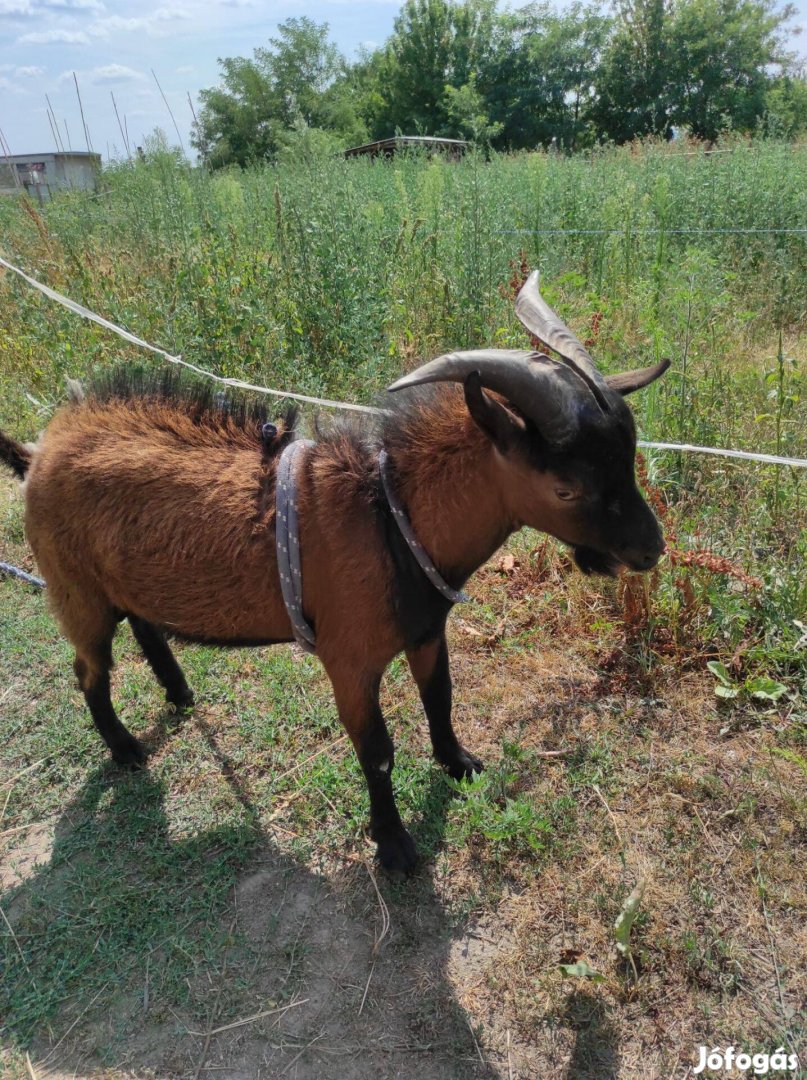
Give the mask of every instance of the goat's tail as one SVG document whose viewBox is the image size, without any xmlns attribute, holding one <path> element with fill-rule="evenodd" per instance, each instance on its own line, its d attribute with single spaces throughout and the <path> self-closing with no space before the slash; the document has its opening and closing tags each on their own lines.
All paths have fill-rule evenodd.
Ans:
<svg viewBox="0 0 807 1080">
<path fill-rule="evenodd" d="M 24 479 L 30 466 L 32 457 L 31 452 L 27 447 L 6 435 L 0 430 L 0 460 L 12 470 L 20 479 Z"/>
</svg>

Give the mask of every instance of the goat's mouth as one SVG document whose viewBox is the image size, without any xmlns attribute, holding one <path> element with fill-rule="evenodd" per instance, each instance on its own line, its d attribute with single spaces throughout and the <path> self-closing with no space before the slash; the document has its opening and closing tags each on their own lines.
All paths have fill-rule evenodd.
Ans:
<svg viewBox="0 0 807 1080">
<path fill-rule="evenodd" d="M 579 545 L 573 545 L 572 550 L 574 559 L 579 569 L 586 575 L 598 574 L 604 576 L 615 577 L 619 576 L 619 572 L 625 564 L 613 554 L 600 551 L 590 547 Z"/>
<path fill-rule="evenodd" d="M 618 577 L 623 570 L 639 573 L 646 572 L 654 567 L 664 553 L 664 549 L 653 551 L 625 551 L 618 554 L 583 545 L 570 544 L 575 562 L 580 570 L 587 575 L 594 574 L 611 577 Z"/>
</svg>

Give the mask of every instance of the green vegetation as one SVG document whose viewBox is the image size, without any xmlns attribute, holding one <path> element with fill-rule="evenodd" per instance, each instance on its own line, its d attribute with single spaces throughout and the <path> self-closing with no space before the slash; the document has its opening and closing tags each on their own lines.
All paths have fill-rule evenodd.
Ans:
<svg viewBox="0 0 807 1080">
<path fill-rule="evenodd" d="M 664 523 L 672 554 L 653 576 L 614 583 L 582 579 L 555 544 L 525 532 L 471 582 L 474 601 L 451 619 L 459 730 L 490 767 L 482 778 L 456 789 L 429 762 L 422 712 L 401 662 L 386 677 L 383 703 L 396 739 L 396 793 L 427 864 L 405 887 L 379 882 L 393 928 L 390 947 L 372 952 L 379 904 L 364 864 L 365 790 L 318 664 L 288 648 L 232 652 L 186 646 L 178 652 L 199 703 L 185 720 L 171 715 L 126 629 L 117 638 L 114 695 L 125 721 L 154 751 L 145 774 L 126 778 L 108 764 L 70 676 L 70 655 L 38 592 L 0 580 L 0 843 L 3 856 L 0 1002 L 7 1073 L 26 1076 L 24 1058 L 112 1077 L 192 1074 L 207 1053 L 254 1076 L 270 1046 L 282 1047 L 266 1075 L 278 1075 L 303 1051 L 314 1075 L 335 1069 L 329 1055 L 336 1042 L 384 1076 L 413 1045 L 437 1077 L 487 1076 L 479 1057 L 506 1076 L 509 1043 L 521 1075 L 598 1075 L 620 1047 L 625 1077 L 670 1076 L 696 1045 L 792 1046 L 799 971 L 799 829 L 804 827 L 805 636 L 805 471 L 648 451 L 642 480 Z M 69 192 L 40 211 L 15 199 L 0 203 L 3 255 L 70 297 L 207 370 L 285 389 L 369 403 L 401 369 L 451 347 L 526 345 L 511 303 L 525 267 L 540 266 L 543 290 L 610 372 L 671 356 L 672 372 L 633 402 L 642 437 L 805 455 L 803 318 L 807 279 L 807 152 L 783 143 L 733 141 L 713 155 L 662 143 L 566 158 L 551 154 L 345 162 L 302 140 L 277 166 L 208 173 L 153 147 L 147 162 L 107 170 L 98 197 Z M 65 395 L 64 379 L 145 355 L 4 274 L 0 280 L 0 428 L 32 438 Z M 0 482 L 0 557 L 31 568 L 16 484 Z M 207 1030 L 309 997 L 313 1004 L 204 1042 Z M 641 903 L 627 904 L 638 881 L 648 881 Z"/>
<path fill-rule="evenodd" d="M 786 144 L 730 142 L 712 156 L 660 144 L 569 158 L 538 154 L 454 163 L 403 156 L 391 162 L 345 161 L 313 151 L 282 166 L 216 174 L 188 167 L 158 149 L 146 163 L 110 169 L 100 198 L 66 194 L 41 214 L 25 203 L 0 205 L 7 253 L 85 305 L 205 369 L 281 389 L 369 403 L 405 366 L 453 347 L 520 346 L 526 339 L 512 312 L 512 295 L 526 267 L 541 267 L 546 296 L 570 319 L 606 371 L 672 358 L 671 374 L 633 404 L 644 438 L 803 455 L 805 432 L 800 326 L 807 283 L 807 235 L 794 225 L 807 219 L 807 154 Z M 805 552 L 803 472 L 667 454 L 651 455 L 647 483 L 654 487 L 677 563 L 662 572 L 651 606 L 635 596 L 637 662 L 647 670 L 667 634 L 669 651 L 703 640 L 732 663 L 731 677 L 799 678 L 807 584 L 799 570 Z M 0 407 L 0 423 L 28 438 L 63 392 L 63 380 L 133 354 L 133 349 L 7 278 L 10 297 L 1 359 L 7 386 Z M 683 587 L 680 564 L 691 568 Z"/>
<path fill-rule="evenodd" d="M 351 65 L 328 39 L 328 27 L 304 17 L 280 24 L 279 35 L 252 55 L 221 60 L 221 85 L 203 91 L 193 143 L 212 167 L 276 159 L 302 139 L 343 147 L 396 134 L 462 137 L 499 150 L 545 147 L 572 151 L 598 144 L 654 136 L 670 138 L 674 130 L 712 141 L 730 131 L 745 133 L 760 131 L 792 139 L 805 133 L 807 82 L 794 54 L 786 49 L 796 8 L 766 0 L 622 0 L 610 11 L 600 5 L 577 2 L 560 12 L 545 1 L 499 12 L 491 0 L 405 0 L 389 40 Z"/>
</svg>

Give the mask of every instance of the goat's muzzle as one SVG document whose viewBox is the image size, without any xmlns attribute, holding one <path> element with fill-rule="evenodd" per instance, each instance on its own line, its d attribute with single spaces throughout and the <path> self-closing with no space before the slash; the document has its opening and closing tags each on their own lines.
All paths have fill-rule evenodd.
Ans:
<svg viewBox="0 0 807 1080">
<path fill-rule="evenodd" d="M 626 548 L 614 553 L 614 557 L 630 570 L 637 572 L 647 572 L 656 566 L 666 550 L 666 545 L 659 529 L 659 535 L 657 541 L 651 544 Z"/>
<path fill-rule="evenodd" d="M 603 552 L 589 547 L 578 545 L 573 548 L 574 559 L 579 569 L 587 575 L 594 574 L 616 577 L 623 568 L 636 572 L 647 572 L 655 567 L 666 550 L 666 546 L 662 540 L 659 545 L 649 548 L 634 548 L 611 552 Z"/>
</svg>

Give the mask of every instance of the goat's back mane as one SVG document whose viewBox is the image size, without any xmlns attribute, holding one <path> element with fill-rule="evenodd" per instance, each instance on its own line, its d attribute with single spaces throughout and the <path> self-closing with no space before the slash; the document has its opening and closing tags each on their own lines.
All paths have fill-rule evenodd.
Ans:
<svg viewBox="0 0 807 1080">
<path fill-rule="evenodd" d="M 89 403 L 152 403 L 175 410 L 198 426 L 216 430 L 237 429 L 258 434 L 262 425 L 269 421 L 282 423 L 285 432 L 292 432 L 296 426 L 298 411 L 294 405 L 282 405 L 271 411 L 266 399 L 257 394 L 222 386 L 189 372 L 173 369 L 120 365 L 93 375 L 84 387 L 85 400 Z"/>
</svg>

